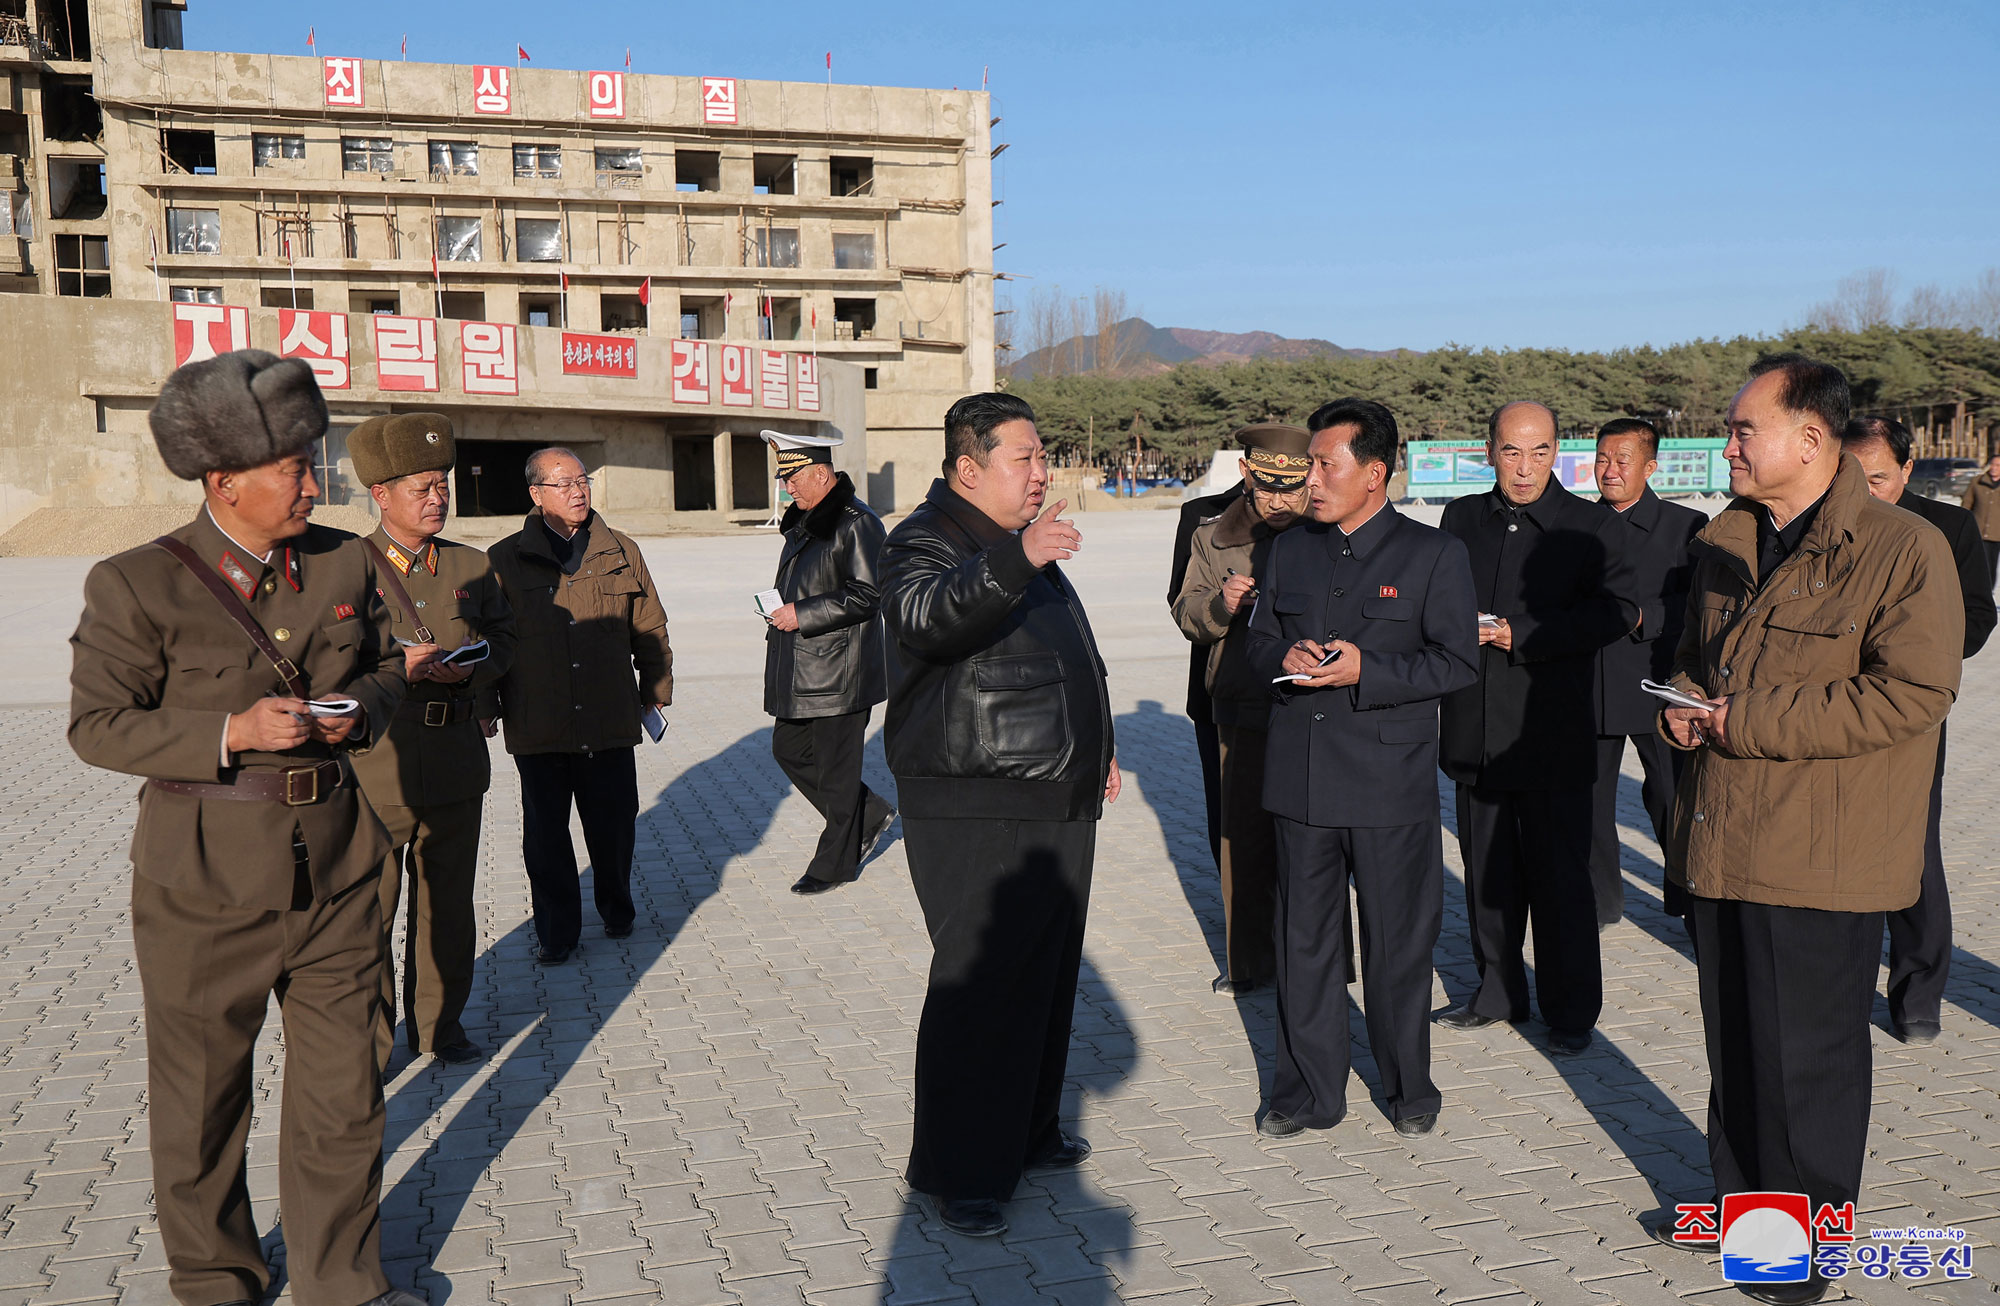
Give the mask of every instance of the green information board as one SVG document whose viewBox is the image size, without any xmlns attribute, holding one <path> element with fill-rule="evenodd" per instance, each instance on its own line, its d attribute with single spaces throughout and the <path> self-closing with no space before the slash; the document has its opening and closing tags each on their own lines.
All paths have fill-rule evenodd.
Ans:
<svg viewBox="0 0 2000 1306">
<path fill-rule="evenodd" d="M 1405 447 L 1411 498 L 1443 500 L 1486 491 L 1495 484 L 1483 441 L 1412 441 Z M 1726 441 L 1718 438 L 1671 438 L 1662 440 L 1656 469 L 1648 484 L 1660 495 L 1728 493 L 1729 469 L 1722 453 Z M 1563 486 L 1579 494 L 1596 495 L 1594 478 L 1595 440 L 1567 439 L 1560 441 L 1555 475 Z"/>
</svg>

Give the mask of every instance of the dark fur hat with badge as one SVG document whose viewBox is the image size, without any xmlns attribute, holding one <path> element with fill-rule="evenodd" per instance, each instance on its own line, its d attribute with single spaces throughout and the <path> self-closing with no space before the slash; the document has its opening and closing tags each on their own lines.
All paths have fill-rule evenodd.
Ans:
<svg viewBox="0 0 2000 1306">
<path fill-rule="evenodd" d="M 181 479 L 194 480 L 211 471 L 240 471 L 289 457 L 308 449 L 324 435 L 328 425 L 328 407 L 308 364 L 299 359 L 283 359 L 262 350 L 238 350 L 181 366 L 168 378 L 148 418 L 157 447 L 169 471 Z"/>
<path fill-rule="evenodd" d="M 450 418 L 435 412 L 418 412 L 377 416 L 362 423 L 349 434 L 346 443 L 358 482 L 371 487 L 421 472 L 451 470 L 455 461 L 455 442 Z"/>
</svg>

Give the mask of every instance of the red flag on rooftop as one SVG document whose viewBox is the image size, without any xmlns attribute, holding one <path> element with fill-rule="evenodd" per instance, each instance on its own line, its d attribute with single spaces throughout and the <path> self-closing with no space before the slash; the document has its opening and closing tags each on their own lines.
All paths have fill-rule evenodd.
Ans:
<svg viewBox="0 0 2000 1306">
<path fill-rule="evenodd" d="M 407 58 L 407 34 L 405 33 L 402 37 L 400 49 L 401 56 L 405 59 Z"/>
<path fill-rule="evenodd" d="M 517 43 L 517 56 L 522 61 L 530 61 L 530 57 L 525 48 Z"/>
<path fill-rule="evenodd" d="M 630 47 L 627 47 L 625 54 L 625 67 L 628 71 L 631 68 L 632 60 Z"/>
<path fill-rule="evenodd" d="M 650 307 L 651 283 L 649 276 L 641 282 L 638 291 L 638 298 L 642 305 Z"/>
<path fill-rule="evenodd" d="M 316 30 L 313 26 L 309 26 L 307 42 L 309 48 L 315 47 L 316 43 L 315 36 Z"/>
</svg>

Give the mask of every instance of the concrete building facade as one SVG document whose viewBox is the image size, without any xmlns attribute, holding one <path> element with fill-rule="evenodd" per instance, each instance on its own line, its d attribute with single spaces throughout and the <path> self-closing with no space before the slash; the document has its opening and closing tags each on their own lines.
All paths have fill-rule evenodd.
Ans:
<svg viewBox="0 0 2000 1306">
<path fill-rule="evenodd" d="M 762 510 L 770 499 L 757 427 L 844 430 L 857 482 L 880 509 L 910 506 L 937 473 L 942 412 L 955 396 L 993 386 L 990 122 L 983 93 L 543 69 L 182 50 L 182 0 L 0 0 L 0 289 L 45 301 L 33 314 L 0 298 L 0 369 L 26 369 L 4 383 L 12 399 L 89 417 L 92 437 L 143 436 L 143 401 L 165 373 L 134 374 L 139 360 L 170 367 L 189 337 L 215 327 L 217 348 L 245 329 L 262 348 L 343 331 L 354 379 L 329 395 L 338 417 L 421 406 L 461 410 L 472 445 L 501 476 L 531 445 L 555 439 L 596 447 L 610 503 L 641 511 Z M 81 498 L 83 482 L 37 481 L 20 419 L 0 415 L 1 514 Z M 426 395 L 382 374 L 383 339 L 424 321 L 443 380 Z M 476 384 L 466 353 L 504 328 L 517 356 L 515 394 Z M 62 396 L 43 393 L 57 371 L 36 364 L 40 327 L 67 333 L 45 343 L 100 360 Z M 582 337 L 635 343 L 621 377 L 570 365 Z M 110 347 L 145 323 L 182 333 L 175 353 Z M 803 357 L 815 361 L 824 407 L 799 410 Z M 782 371 L 785 408 L 771 408 L 761 387 Z M 104 299 L 149 310 L 96 320 Z M 749 400 L 730 386 L 757 372 Z M 79 300 L 80 317 L 45 302 Z"/>
</svg>

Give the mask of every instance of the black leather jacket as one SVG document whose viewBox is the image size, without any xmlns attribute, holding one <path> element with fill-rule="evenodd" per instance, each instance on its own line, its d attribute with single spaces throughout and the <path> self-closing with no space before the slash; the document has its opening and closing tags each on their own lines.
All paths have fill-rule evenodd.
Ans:
<svg viewBox="0 0 2000 1306">
<path fill-rule="evenodd" d="M 877 515 L 858 500 L 850 478 L 841 472 L 827 496 L 808 513 L 792 504 L 781 521 L 785 541 L 774 587 L 795 607 L 799 631 L 768 630 L 765 678 L 765 711 L 778 718 L 801 719 L 863 712 L 886 698 L 886 667 L 878 574 L 885 530 Z"/>
<path fill-rule="evenodd" d="M 889 535 L 883 556 L 884 615 L 899 656 L 885 719 L 886 750 L 904 815 L 917 818 L 970 817 L 1033 820 L 1096 820 L 1101 814 L 1113 743 L 1105 670 L 1080 602 L 1055 564 L 1038 570 L 1027 561 L 1019 536 L 998 526 L 939 479 L 920 506 Z"/>
</svg>

